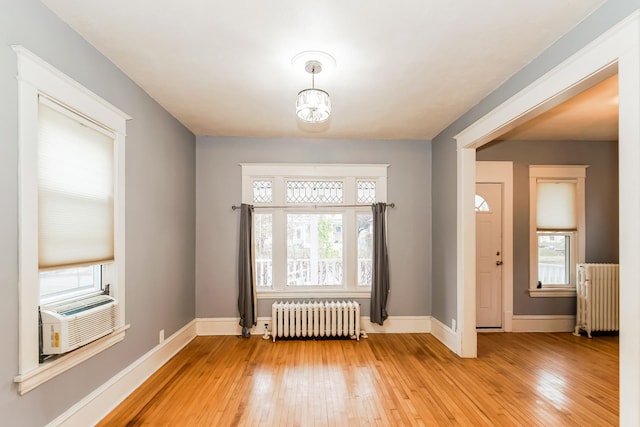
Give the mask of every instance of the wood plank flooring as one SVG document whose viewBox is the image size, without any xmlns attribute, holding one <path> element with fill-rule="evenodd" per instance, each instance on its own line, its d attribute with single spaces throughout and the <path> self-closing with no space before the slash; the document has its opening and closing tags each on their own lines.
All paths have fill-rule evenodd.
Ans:
<svg viewBox="0 0 640 427">
<path fill-rule="evenodd" d="M 565 334 L 492 333 L 478 335 L 478 359 L 460 359 L 429 334 L 374 334 L 360 341 L 279 341 L 275 343 L 257 336 L 247 339 L 231 336 L 198 337 L 157 372 L 98 425 L 105 426 L 465 426 L 605 426 L 618 424 L 618 337 L 602 336 L 591 339 Z"/>
</svg>

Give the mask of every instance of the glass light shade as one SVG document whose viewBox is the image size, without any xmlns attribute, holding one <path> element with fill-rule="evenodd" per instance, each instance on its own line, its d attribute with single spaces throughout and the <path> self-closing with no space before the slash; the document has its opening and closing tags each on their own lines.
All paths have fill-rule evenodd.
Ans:
<svg viewBox="0 0 640 427">
<path fill-rule="evenodd" d="M 331 104 L 329 94 L 323 90 L 315 89 L 305 89 L 298 93 L 296 105 L 296 112 L 298 117 L 305 122 L 314 123 L 318 123 L 326 121 L 328 119 L 331 112 Z"/>
</svg>

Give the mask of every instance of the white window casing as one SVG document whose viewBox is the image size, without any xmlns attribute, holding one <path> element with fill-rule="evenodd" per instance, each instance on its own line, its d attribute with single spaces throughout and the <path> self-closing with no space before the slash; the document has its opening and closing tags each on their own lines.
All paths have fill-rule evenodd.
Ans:
<svg viewBox="0 0 640 427">
<path fill-rule="evenodd" d="M 370 286 L 361 286 L 363 273 L 359 272 L 358 247 L 358 215 L 371 213 L 371 203 L 387 201 L 387 165 L 353 164 L 242 164 L 242 202 L 256 206 L 255 215 L 270 215 L 273 239 L 271 249 L 271 274 L 264 274 L 269 269 L 258 261 L 256 268 L 258 272 L 257 285 L 258 298 L 318 297 L 369 297 Z M 342 284 L 288 285 L 291 281 L 287 273 L 287 225 L 288 217 L 295 214 L 338 214 L 341 218 L 341 260 L 343 273 Z M 335 271 L 335 265 L 327 268 L 327 275 Z M 269 223 L 269 218 L 261 217 L 261 221 Z M 314 279 L 301 280 L 306 284 Z M 267 283 L 271 286 L 259 286 Z"/>
<path fill-rule="evenodd" d="M 529 165 L 530 229 L 529 237 L 530 279 L 529 293 L 531 297 L 575 297 L 575 264 L 584 262 L 586 245 L 585 238 L 586 225 L 585 206 L 585 189 L 586 165 Z M 538 233 L 550 235 L 569 236 L 570 246 L 569 283 L 562 285 L 544 285 L 538 289 L 538 269 L 539 265 L 538 254 Z M 538 196 L 540 190 L 540 201 Z"/>
<path fill-rule="evenodd" d="M 51 378 L 75 366 L 88 358 L 123 339 L 127 328 L 125 321 L 125 245 L 124 237 L 125 222 L 125 150 L 126 122 L 130 117 L 21 46 L 12 46 L 17 56 L 19 108 L 19 271 L 19 342 L 18 373 L 14 380 L 18 385 L 19 394 L 24 394 Z M 43 363 L 39 363 L 38 336 L 39 277 L 38 174 L 38 112 L 41 98 L 45 98 L 80 116 L 91 126 L 98 124 L 101 130 L 106 130 L 113 142 L 113 256 L 105 256 L 113 259 L 106 269 L 105 274 L 109 279 L 112 296 L 118 300 L 118 326 L 114 332 L 77 350 Z"/>
</svg>

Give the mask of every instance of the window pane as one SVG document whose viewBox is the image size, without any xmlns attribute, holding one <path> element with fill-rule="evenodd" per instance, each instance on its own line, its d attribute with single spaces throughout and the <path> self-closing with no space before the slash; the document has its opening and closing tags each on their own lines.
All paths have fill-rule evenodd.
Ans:
<svg viewBox="0 0 640 427">
<path fill-rule="evenodd" d="M 376 202 L 376 181 L 357 181 L 357 202 L 371 204 Z"/>
<path fill-rule="evenodd" d="M 576 199 L 576 184 L 573 182 L 538 182 L 537 187 L 537 229 L 577 229 Z"/>
<path fill-rule="evenodd" d="M 272 214 L 254 214 L 254 228 L 255 250 L 256 274 L 256 287 L 268 287 L 272 286 L 272 274 L 273 254 L 272 245 L 273 241 L 272 234 Z"/>
<path fill-rule="evenodd" d="M 372 214 L 357 214 L 357 233 L 358 283 L 359 286 L 371 286 L 372 280 L 372 267 L 373 245 L 373 222 Z"/>
<path fill-rule="evenodd" d="M 40 298 L 47 298 L 74 293 L 89 292 L 101 289 L 101 265 L 78 267 L 40 272 Z"/>
<path fill-rule="evenodd" d="M 343 219 L 341 214 L 287 214 L 287 284 L 293 286 L 324 285 L 339 285 L 343 283 Z"/>
<path fill-rule="evenodd" d="M 316 203 L 335 204 L 343 202 L 343 183 L 340 181 L 287 181 L 287 203 Z"/>
<path fill-rule="evenodd" d="M 565 285 L 570 283 L 570 235 L 559 235 L 538 234 L 538 280 L 544 285 Z"/>
<path fill-rule="evenodd" d="M 272 202 L 272 182 L 268 180 L 257 180 L 253 182 L 253 203 L 268 203 Z"/>
<path fill-rule="evenodd" d="M 475 197 L 475 211 L 478 212 L 490 212 L 490 207 L 486 201 L 482 196 L 476 194 Z"/>
</svg>

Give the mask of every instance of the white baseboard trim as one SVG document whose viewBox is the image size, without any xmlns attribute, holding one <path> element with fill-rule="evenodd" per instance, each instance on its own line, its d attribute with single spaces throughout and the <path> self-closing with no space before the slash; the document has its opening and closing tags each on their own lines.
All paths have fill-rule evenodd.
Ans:
<svg viewBox="0 0 640 427">
<path fill-rule="evenodd" d="M 512 323 L 512 332 L 572 332 L 574 329 L 576 321 L 575 315 L 514 315 Z"/>
<path fill-rule="evenodd" d="M 240 335 L 239 318 L 197 318 L 179 330 L 161 344 L 155 347 L 48 424 L 47 426 L 61 426 L 94 425 L 107 415 L 147 379 L 197 336 L 216 335 Z M 392 316 L 385 320 L 384 326 L 371 323 L 369 317 L 363 316 L 361 320 L 361 329 L 367 333 L 431 333 L 453 351 L 459 354 L 460 344 L 460 336 L 431 316 Z M 257 324 L 252 330 L 253 335 L 264 335 L 265 326 L 271 331 L 271 317 L 259 317 Z"/>
<path fill-rule="evenodd" d="M 93 392 L 74 405 L 47 425 L 49 426 L 65 426 L 94 425 L 108 414 L 146 380 L 193 339 L 196 335 L 196 321 L 193 320 L 156 347 L 151 350 L 121 371 Z"/>
<path fill-rule="evenodd" d="M 462 354 L 461 353 L 461 335 L 457 333 L 437 319 L 432 317 L 431 320 L 431 334 L 451 350 L 458 355 Z"/>
<path fill-rule="evenodd" d="M 240 318 L 232 317 L 226 317 L 222 318 L 199 318 L 195 319 L 196 323 L 196 336 L 232 335 L 241 335 L 242 328 L 239 324 Z M 252 335 L 264 335 L 265 323 L 269 332 L 271 329 L 271 317 L 258 317 L 257 325 L 251 329 Z"/>
<path fill-rule="evenodd" d="M 363 316 L 361 318 L 361 330 L 363 330 L 367 333 L 431 333 L 431 316 L 389 316 L 384 322 L 383 326 L 371 322 L 369 317 Z"/>
<path fill-rule="evenodd" d="M 513 312 L 511 311 L 505 311 L 503 314 L 504 318 L 503 319 L 503 328 L 505 332 L 512 332 L 513 330 Z"/>
<path fill-rule="evenodd" d="M 361 316 L 361 329 L 368 333 L 427 333 L 431 332 L 431 316 L 391 316 L 385 321 L 383 326 L 371 323 L 369 317 Z M 205 335 L 240 335 L 242 329 L 239 325 L 239 318 L 197 318 L 196 329 L 198 336 Z M 257 324 L 250 332 L 254 335 L 264 335 L 265 326 L 271 332 L 271 317 L 259 317 Z"/>
</svg>

